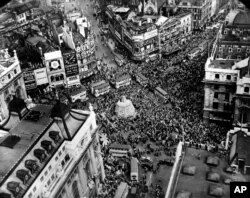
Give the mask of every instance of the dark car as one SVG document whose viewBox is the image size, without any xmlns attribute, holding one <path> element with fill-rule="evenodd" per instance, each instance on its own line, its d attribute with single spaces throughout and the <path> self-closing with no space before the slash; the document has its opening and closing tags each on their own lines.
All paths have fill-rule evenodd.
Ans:
<svg viewBox="0 0 250 198">
<path fill-rule="evenodd" d="M 141 166 L 144 170 L 146 168 L 150 170 L 154 169 L 153 168 L 153 164 L 149 162 L 144 162 L 140 164 L 142 165 Z"/>
</svg>

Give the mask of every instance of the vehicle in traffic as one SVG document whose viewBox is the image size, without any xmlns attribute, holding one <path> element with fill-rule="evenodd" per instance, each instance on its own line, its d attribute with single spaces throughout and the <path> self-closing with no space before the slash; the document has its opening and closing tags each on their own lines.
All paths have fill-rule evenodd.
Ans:
<svg viewBox="0 0 250 198">
<path fill-rule="evenodd" d="M 131 166 L 130 177 L 131 181 L 133 182 L 133 181 L 137 182 L 139 181 L 139 177 L 138 173 L 139 175 L 138 169 L 139 171 L 138 166 L 138 159 L 134 157 L 132 157 L 131 159 L 130 168 Z"/>
<path fill-rule="evenodd" d="M 115 84 L 115 88 L 117 88 L 117 89 L 121 87 L 130 85 L 131 83 L 131 76 L 129 75 L 124 75 L 122 76 L 121 76 L 117 78 L 116 77 Z"/>
<path fill-rule="evenodd" d="M 103 80 L 101 81 L 100 81 L 96 83 L 91 84 L 90 86 L 91 92 L 95 97 L 100 97 L 98 96 L 103 95 L 109 92 L 110 91 L 110 87 L 109 83 L 104 80 Z"/>
<path fill-rule="evenodd" d="M 148 80 L 145 76 L 140 73 L 137 73 L 135 76 L 136 80 L 139 84 L 143 86 L 147 86 L 148 82 Z"/>
<path fill-rule="evenodd" d="M 157 95 L 163 99 L 166 99 L 167 94 L 168 93 L 161 88 L 160 87 L 156 87 L 154 93 L 155 91 L 155 95 Z"/>
<path fill-rule="evenodd" d="M 132 152 L 132 147 L 130 145 L 126 145 L 113 143 L 113 145 L 112 143 L 109 147 L 109 152 L 112 156 L 117 157 L 128 157 L 130 152 L 131 154 Z"/>
</svg>

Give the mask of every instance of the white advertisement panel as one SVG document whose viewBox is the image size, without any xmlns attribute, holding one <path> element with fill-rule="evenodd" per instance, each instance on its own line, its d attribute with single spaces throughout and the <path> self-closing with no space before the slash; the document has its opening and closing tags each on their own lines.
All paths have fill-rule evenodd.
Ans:
<svg viewBox="0 0 250 198">
<path fill-rule="evenodd" d="M 37 86 L 38 85 L 47 84 L 48 82 L 48 80 L 46 68 L 41 68 L 34 70 L 34 72 Z"/>
<path fill-rule="evenodd" d="M 157 29 L 153 30 L 144 34 L 144 39 L 146 40 L 154 37 L 157 36 Z"/>
<path fill-rule="evenodd" d="M 67 86 L 79 85 L 78 84 L 80 85 L 80 80 L 79 75 L 74 75 L 76 76 L 67 77 Z"/>
</svg>

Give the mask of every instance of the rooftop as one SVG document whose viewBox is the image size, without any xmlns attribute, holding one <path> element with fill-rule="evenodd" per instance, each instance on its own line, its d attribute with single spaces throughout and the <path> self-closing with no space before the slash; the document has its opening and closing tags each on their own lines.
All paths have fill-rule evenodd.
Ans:
<svg viewBox="0 0 250 198">
<path fill-rule="evenodd" d="M 223 190 L 223 197 L 230 197 L 230 186 L 224 183 L 225 179 L 229 179 L 232 181 L 239 180 L 246 181 L 250 177 L 237 174 L 235 175 L 229 174 L 224 171 L 225 168 L 229 166 L 226 159 L 220 158 L 214 153 L 209 152 L 204 150 L 200 150 L 192 148 L 186 148 L 183 162 L 181 166 L 181 172 L 178 177 L 175 192 L 175 198 L 178 193 L 183 191 L 192 193 L 193 197 L 205 198 L 209 198 L 211 197 L 208 193 L 210 187 L 216 183 L 207 180 L 208 173 L 217 173 L 220 179 L 215 185 L 221 186 Z M 196 167 L 196 171 L 195 171 L 194 175 L 187 175 L 182 173 L 183 168 L 187 166 L 192 166 Z M 210 159 L 217 159 L 219 163 L 218 166 L 210 166 L 205 163 L 208 157 L 213 157 Z M 199 157 L 196 156 L 201 156 Z"/>
<path fill-rule="evenodd" d="M 25 152 L 35 141 L 42 133 L 45 129 L 52 121 L 52 119 L 48 117 L 53 106 L 45 105 L 38 105 L 32 110 L 41 112 L 43 116 L 37 121 L 35 122 L 31 120 L 26 120 L 25 118 L 19 122 L 16 126 L 9 131 L 9 134 L 14 135 L 20 136 L 21 138 L 19 142 L 12 148 L 11 148 L 0 146 L 0 182 L 2 179 L 2 177 L 8 173 L 12 167 Z M 1 143 L 7 137 L 5 136 L 0 139 Z M 29 114 L 25 116 L 27 117 Z"/>
<path fill-rule="evenodd" d="M 45 60 L 51 60 L 57 58 L 62 58 L 62 56 L 61 51 L 54 51 L 52 52 L 46 53 L 44 54 Z"/>
<path fill-rule="evenodd" d="M 187 5 L 196 6 L 201 6 L 203 4 L 204 0 L 183 0 L 182 3 L 183 6 L 189 6 Z"/>
<path fill-rule="evenodd" d="M 33 45 L 37 45 L 38 42 L 46 42 L 46 39 L 40 36 L 33 36 L 35 37 L 30 37 L 26 39 L 27 42 Z"/>
<path fill-rule="evenodd" d="M 246 25 L 250 26 L 250 19 L 249 21 L 250 15 L 250 11 L 246 9 L 236 9 L 238 10 L 234 10 L 230 11 L 225 20 L 227 23 L 227 25 Z"/>
<path fill-rule="evenodd" d="M 234 60 L 212 60 L 209 66 L 210 68 L 223 69 L 232 69 L 232 68 L 234 64 Z"/>
<path fill-rule="evenodd" d="M 47 105 L 37 105 L 18 122 L 10 131 L 0 138 L 0 183 L 2 184 L 1 189 L 6 188 L 6 180 L 8 177 L 8 183 L 12 181 L 17 182 L 26 190 L 39 173 L 50 158 L 57 149 L 61 142 L 69 137 L 68 134 L 70 135 L 70 139 L 74 137 L 85 122 L 89 116 L 89 112 L 80 110 L 70 110 L 62 104 L 58 102 L 55 106 Z M 24 163 L 30 160 L 34 160 L 39 163 L 39 168 L 36 174 L 32 174 L 32 179 L 25 185 L 23 185 L 15 173 L 18 170 L 24 167 Z M 40 149 L 43 153 L 45 149 L 47 152 L 45 159 L 42 163 L 39 155 L 38 157 L 35 152 Z M 52 149 L 49 153 L 44 146 L 42 146 L 43 142 L 50 144 Z M 18 197 L 23 197 L 24 191 L 21 191 Z M 65 126 L 62 121 L 62 116 L 65 121 Z M 18 140 L 13 143 L 13 138 Z M 32 149 L 34 153 L 31 153 Z M 59 136 L 58 138 L 54 136 Z"/>
</svg>

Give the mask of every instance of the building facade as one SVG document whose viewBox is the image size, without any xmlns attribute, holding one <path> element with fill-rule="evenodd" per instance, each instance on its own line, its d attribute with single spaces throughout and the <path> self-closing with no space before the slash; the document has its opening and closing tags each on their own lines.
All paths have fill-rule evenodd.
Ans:
<svg viewBox="0 0 250 198">
<path fill-rule="evenodd" d="M 204 27 L 206 23 L 210 20 L 211 16 L 211 10 L 212 0 L 201 0 L 195 1 L 187 0 L 183 0 L 176 6 L 180 9 L 184 11 L 188 11 L 193 13 L 193 26 L 194 30 L 200 29 L 200 28 Z"/>
<path fill-rule="evenodd" d="M 13 96 L 14 95 L 19 98 L 26 99 L 27 97 L 25 86 L 23 78 L 23 74 L 20 67 L 20 64 L 15 51 L 14 52 L 14 57 L 11 57 L 8 52 L 8 48 L 0 51 L 0 124 L 2 124 L 8 119 L 9 115 L 9 111 L 8 107 L 11 100 Z"/>
<path fill-rule="evenodd" d="M 146 18 L 136 16 L 135 12 L 131 12 L 126 19 L 121 17 L 117 12 L 117 7 L 110 5 L 106 8 L 106 13 L 108 17 L 109 30 L 117 44 L 123 46 L 128 54 L 132 59 L 137 61 L 141 61 L 145 59 L 149 56 L 155 53 L 159 50 L 159 44 L 158 31 L 156 26 L 150 17 Z M 129 10 L 124 8 L 119 10 L 119 12 L 123 12 L 123 14 Z"/>
<path fill-rule="evenodd" d="M 44 55 L 44 63 L 46 67 L 50 86 L 54 87 L 55 86 L 61 86 L 65 85 L 66 79 L 64 64 L 62 55 L 61 51 L 56 51 L 52 52 L 46 53 Z"/>
<path fill-rule="evenodd" d="M 234 61 L 226 60 L 214 60 L 208 59 L 207 64 L 206 62 L 205 69 L 204 88 L 205 92 L 203 118 L 205 123 L 209 123 L 211 121 L 221 121 L 231 123 L 233 119 L 234 101 L 234 96 L 236 89 L 236 84 L 239 74 L 239 70 L 233 70 Z"/>
<path fill-rule="evenodd" d="M 229 59 L 239 61 L 244 59 L 250 56 L 250 41 L 249 37 L 250 33 L 250 19 L 249 21 L 250 14 L 249 10 L 241 9 L 235 9 L 230 12 L 227 16 L 224 24 L 221 29 L 219 39 L 217 43 L 216 54 L 216 58 L 225 59 Z"/>
<path fill-rule="evenodd" d="M 102 158 L 100 150 L 98 131 L 99 129 L 96 123 L 95 114 L 90 107 L 90 111 L 69 110 L 67 106 L 57 101 L 56 105 L 52 106 L 46 105 L 36 105 L 27 115 L 26 119 L 21 121 L 17 126 L 12 129 L 10 135 L 6 135 L 6 139 L 10 136 L 18 137 L 17 148 L 1 147 L 1 157 L 3 157 L 3 152 L 10 154 L 10 158 L 1 158 L 1 164 L 0 192 L 0 196 L 29 198 L 37 197 L 48 198 L 79 198 L 83 197 L 92 198 L 96 197 L 100 188 L 100 182 L 104 180 L 105 176 Z M 44 115 L 33 121 L 34 117 L 29 116 L 32 115 Z M 35 127 L 36 133 L 32 135 L 32 132 Z M 20 132 L 25 128 L 25 133 Z M 16 152 L 19 155 L 12 154 Z"/>
<path fill-rule="evenodd" d="M 248 103 L 242 98 L 247 98 L 247 92 L 245 93 L 241 87 L 247 87 L 247 79 L 246 72 L 242 71 L 247 67 L 248 63 L 246 61 L 250 51 L 249 47 L 250 41 L 248 37 L 249 33 L 249 11 L 245 9 L 236 9 L 230 11 L 226 18 L 225 23 L 221 27 L 216 39 L 211 55 L 206 62 L 205 69 L 206 74 L 204 80 L 205 85 L 204 112 L 203 116 L 205 124 L 211 121 L 225 121 L 231 123 L 237 124 L 241 119 L 239 107 L 244 103 Z M 247 116 L 243 116 L 245 120 Z"/>
</svg>

